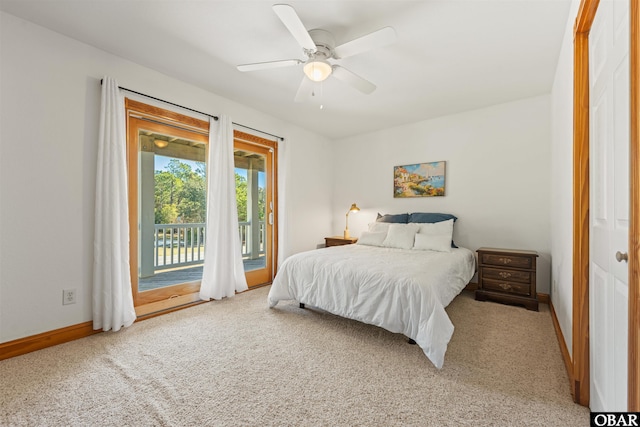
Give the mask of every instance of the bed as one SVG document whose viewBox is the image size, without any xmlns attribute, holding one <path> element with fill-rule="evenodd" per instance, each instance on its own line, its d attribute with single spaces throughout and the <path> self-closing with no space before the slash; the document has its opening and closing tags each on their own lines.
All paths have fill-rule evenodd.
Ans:
<svg viewBox="0 0 640 427">
<path fill-rule="evenodd" d="M 475 273 L 475 255 L 468 249 L 454 246 L 451 239 L 453 220 L 449 220 L 446 228 L 452 228 L 439 239 L 438 250 L 422 248 L 435 246 L 434 241 L 438 240 L 435 230 L 444 226 L 444 222 L 430 225 L 404 223 L 381 225 L 377 222 L 369 226 L 369 231 L 362 233 L 358 244 L 332 247 L 300 253 L 287 258 L 280 268 L 272 284 L 268 297 L 269 306 L 273 308 L 282 300 L 295 300 L 302 304 L 319 308 L 339 316 L 378 326 L 395 333 L 401 333 L 414 341 L 437 368 L 442 368 L 447 346 L 455 329 L 444 308 L 463 290 Z M 427 239 L 431 243 L 422 245 Z"/>
</svg>

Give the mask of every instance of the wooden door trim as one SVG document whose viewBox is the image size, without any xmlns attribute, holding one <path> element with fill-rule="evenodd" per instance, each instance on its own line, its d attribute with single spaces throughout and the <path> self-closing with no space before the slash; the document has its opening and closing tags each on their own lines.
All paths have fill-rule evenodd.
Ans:
<svg viewBox="0 0 640 427">
<path fill-rule="evenodd" d="M 574 64 L 573 201 L 573 253 L 573 373 L 572 392 L 577 403 L 588 406 L 590 401 L 589 352 L 589 131 L 589 35 L 600 0 L 582 0 L 574 26 Z M 628 402 L 628 411 L 640 411 L 640 212 L 640 127 L 637 119 L 640 112 L 640 15 L 639 0 L 630 0 L 630 190 L 629 271 Z"/>
<path fill-rule="evenodd" d="M 630 224 L 628 249 L 629 257 L 629 312 L 628 365 L 628 411 L 640 412 L 640 254 L 640 127 L 638 121 L 640 113 L 640 2 L 636 0 L 630 0 L 630 105 Z"/>
<path fill-rule="evenodd" d="M 588 406 L 590 397 L 589 356 L 589 159 L 589 34 L 599 0 L 582 0 L 574 26 L 574 84 L 573 117 L 574 124 L 573 135 L 573 320 L 572 343 L 572 363 L 573 367 L 571 388 L 574 399 L 577 403 Z"/>
<path fill-rule="evenodd" d="M 202 133 L 208 135 L 210 126 L 208 121 L 202 120 L 173 111 L 147 104 L 129 98 L 125 98 L 125 106 L 127 117 L 133 114 L 136 114 L 142 117 L 147 117 L 171 126 L 175 126 L 196 132 Z"/>
</svg>

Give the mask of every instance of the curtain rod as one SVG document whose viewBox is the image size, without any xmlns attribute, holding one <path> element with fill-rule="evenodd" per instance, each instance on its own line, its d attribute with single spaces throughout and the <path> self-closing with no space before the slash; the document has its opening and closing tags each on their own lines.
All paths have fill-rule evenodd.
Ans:
<svg viewBox="0 0 640 427">
<path fill-rule="evenodd" d="M 216 122 L 218 120 L 218 116 L 213 115 L 203 112 L 187 107 L 168 101 L 155 97 L 136 91 L 120 86 L 118 86 L 119 89 L 145 97 L 161 102 L 181 108 L 190 111 L 213 118 Z M 284 142 L 284 138 L 270 133 L 266 132 L 244 125 L 238 123 L 232 122 L 232 124 L 241 127 L 268 135 L 278 139 Z M 103 81 L 101 78 L 100 82 L 101 86 Z"/>
</svg>

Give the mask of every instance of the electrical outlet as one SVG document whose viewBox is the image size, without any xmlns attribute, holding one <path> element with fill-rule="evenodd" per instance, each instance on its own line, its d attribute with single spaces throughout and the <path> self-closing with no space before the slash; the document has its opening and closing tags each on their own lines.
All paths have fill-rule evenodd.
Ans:
<svg viewBox="0 0 640 427">
<path fill-rule="evenodd" d="M 76 289 L 67 289 L 63 290 L 63 305 L 74 304 L 76 303 Z"/>
</svg>

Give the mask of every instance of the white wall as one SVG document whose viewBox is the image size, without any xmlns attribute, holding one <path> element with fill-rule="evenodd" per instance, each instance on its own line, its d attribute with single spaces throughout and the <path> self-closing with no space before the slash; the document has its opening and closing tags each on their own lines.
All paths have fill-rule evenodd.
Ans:
<svg viewBox="0 0 640 427">
<path fill-rule="evenodd" d="M 3 53 L 2 46 L 3 46 L 2 39 L 2 33 L 3 21 L 0 15 L 0 82 L 2 82 L 2 51 Z M 0 168 L 3 163 L 2 146 L 2 131 L 1 133 L 2 126 L 1 113 L 0 115 Z M 1 225 L 3 221 L 2 217 L 3 207 L 2 185 L 0 185 L 0 223 Z M 2 250 L 2 244 L 0 243 L 0 281 L 2 276 L 2 267 L 3 263 Z M 3 290 L 0 282 L 0 311 L 3 304 Z M 0 84 L 0 104 L 3 97 L 2 84 Z M 2 331 L 3 325 L 2 316 L 0 312 L 0 331 Z M 0 226 L 0 242 L 3 241 L 2 227 Z M 2 341 L 0 337 L 0 342 Z"/>
<path fill-rule="evenodd" d="M 4 13 L 0 13 L 0 92 L 0 251 L 2 258 L 0 277 L 0 343 L 91 320 L 91 287 L 93 252 L 96 146 L 100 97 L 100 79 L 104 74 L 116 78 L 121 86 L 213 114 L 227 113 L 234 121 L 286 138 L 290 155 L 291 179 L 287 188 L 287 198 L 290 202 L 289 231 L 288 253 L 315 248 L 331 230 L 331 183 L 325 178 L 331 176 L 331 144 L 327 139 L 136 64 Z M 77 288 L 78 304 L 62 306 L 62 289 Z"/>
<path fill-rule="evenodd" d="M 571 7 L 560 54 L 551 95 L 552 105 L 551 133 L 552 141 L 552 157 L 551 170 L 552 184 L 550 188 L 551 196 L 551 212 L 552 282 L 551 299 L 568 349 L 571 355 L 572 349 L 573 281 L 572 265 L 573 259 L 573 188 L 573 26 L 579 5 L 579 0 L 573 0 Z"/>
<path fill-rule="evenodd" d="M 356 237 L 374 220 L 376 213 L 431 212 L 452 213 L 459 218 L 455 225 L 454 240 L 458 245 L 474 250 L 481 246 L 534 250 L 539 251 L 537 292 L 549 293 L 550 263 L 550 146 L 550 96 L 541 96 L 459 114 L 434 119 L 340 140 L 334 142 L 334 234 L 340 234 L 344 227 L 345 214 L 351 203 L 356 202 L 363 211 L 349 217 L 351 234 Z M 446 197 L 393 199 L 393 166 L 438 161 L 446 160 Z"/>
</svg>

